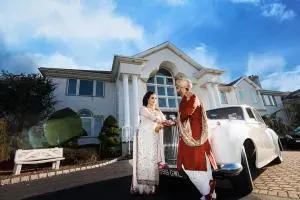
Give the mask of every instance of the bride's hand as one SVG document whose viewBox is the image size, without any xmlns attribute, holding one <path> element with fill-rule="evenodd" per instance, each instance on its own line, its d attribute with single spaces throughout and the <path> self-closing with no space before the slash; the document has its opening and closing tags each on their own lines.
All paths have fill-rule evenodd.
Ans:
<svg viewBox="0 0 300 200">
<path fill-rule="evenodd" d="M 160 129 L 164 127 L 163 126 L 162 123 L 158 123 L 156 127 L 155 128 L 155 132 L 159 133 Z"/>
</svg>

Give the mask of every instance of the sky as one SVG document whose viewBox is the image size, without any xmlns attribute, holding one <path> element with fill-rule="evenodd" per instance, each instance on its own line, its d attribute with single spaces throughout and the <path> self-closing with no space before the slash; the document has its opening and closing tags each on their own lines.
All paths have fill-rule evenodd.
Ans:
<svg viewBox="0 0 300 200">
<path fill-rule="evenodd" d="M 29 73 L 38 72 L 37 67 L 49 67 L 104 70 L 110 70 L 112 66 L 113 56 L 118 55 L 131 56 L 164 42 L 169 41 L 195 60 L 204 67 L 220 69 L 227 72 L 222 76 L 222 82 L 229 82 L 245 75 L 259 75 L 262 85 L 265 89 L 285 91 L 293 91 L 300 88 L 300 0 L 139 0 L 7 0 L 0 0 L 0 69 L 15 73 Z"/>
</svg>

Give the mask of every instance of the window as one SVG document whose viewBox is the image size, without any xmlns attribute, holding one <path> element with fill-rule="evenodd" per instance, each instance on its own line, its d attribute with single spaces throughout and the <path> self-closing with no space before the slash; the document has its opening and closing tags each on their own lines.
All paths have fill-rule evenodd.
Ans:
<svg viewBox="0 0 300 200">
<path fill-rule="evenodd" d="M 264 124 L 264 121 L 261 116 L 258 112 L 259 111 L 257 111 L 254 109 L 252 110 L 256 118 L 256 120 Z"/>
<path fill-rule="evenodd" d="M 81 117 L 82 125 L 83 128 L 86 132 L 87 136 L 92 136 L 92 121 L 93 117 L 91 116 L 93 116 L 91 111 L 84 109 L 79 112 L 80 119 Z"/>
<path fill-rule="evenodd" d="M 77 81 L 76 79 L 69 79 L 68 81 L 68 85 L 67 94 L 70 95 L 76 95 Z"/>
<path fill-rule="evenodd" d="M 95 137 L 99 137 L 98 136 L 101 130 L 103 123 L 104 119 L 103 116 L 95 116 L 94 119 L 94 132 L 93 136 Z"/>
<path fill-rule="evenodd" d="M 67 89 L 67 95 L 71 95 L 88 96 L 104 97 L 105 95 L 105 86 L 103 81 L 87 80 L 80 80 L 74 79 L 70 79 L 68 80 Z"/>
<path fill-rule="evenodd" d="M 96 96 L 99 97 L 104 97 L 104 83 L 101 81 L 96 81 Z"/>
<path fill-rule="evenodd" d="M 79 111 L 79 115 L 81 119 L 83 128 L 86 132 L 86 136 L 94 137 L 98 137 L 99 134 L 101 130 L 103 124 L 104 118 L 103 116 L 94 116 L 92 112 L 91 111 L 87 109 L 84 109 Z"/>
<path fill-rule="evenodd" d="M 93 81 L 85 80 L 80 80 L 79 91 L 79 95 L 86 96 L 92 96 L 93 94 Z"/>
<path fill-rule="evenodd" d="M 220 93 L 221 104 L 228 104 L 226 93 L 227 92 L 221 91 L 220 91 L 219 95 Z"/>
<path fill-rule="evenodd" d="M 277 107 L 277 104 L 275 96 L 272 96 L 273 102 L 275 107 L 276 105 Z"/>
<path fill-rule="evenodd" d="M 162 69 L 159 70 L 155 76 L 149 78 L 147 82 L 147 91 L 151 91 L 156 93 L 157 94 L 159 107 L 164 108 L 174 108 L 174 109 L 178 108 L 179 103 L 181 98 L 177 96 L 176 90 L 175 87 L 175 83 L 174 79 L 171 74 L 168 70 L 162 68 Z"/>
<path fill-rule="evenodd" d="M 251 95 L 252 93 L 252 101 L 254 104 L 258 103 L 257 94 L 255 91 L 252 91 Z"/>
<path fill-rule="evenodd" d="M 244 120 L 243 112 L 242 108 L 238 107 L 227 107 L 225 108 L 220 108 L 206 111 L 206 112 L 208 119 L 231 119 L 240 120 Z"/>
<path fill-rule="evenodd" d="M 251 108 L 250 110 L 250 108 L 246 108 L 247 113 L 250 118 L 255 119 L 254 113 L 253 115 Z"/>
<path fill-rule="evenodd" d="M 264 105 L 269 106 L 277 106 L 277 102 L 276 101 L 275 96 L 267 95 L 263 95 L 263 99 Z"/>
</svg>

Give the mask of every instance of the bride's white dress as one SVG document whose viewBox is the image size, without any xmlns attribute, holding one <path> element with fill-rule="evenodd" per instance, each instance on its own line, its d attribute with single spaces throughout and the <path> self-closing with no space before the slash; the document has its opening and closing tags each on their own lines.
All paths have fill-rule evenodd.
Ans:
<svg viewBox="0 0 300 200">
<path fill-rule="evenodd" d="M 147 194 L 155 192 L 155 187 L 159 182 L 159 173 L 158 162 L 164 161 L 163 142 L 163 138 L 162 129 L 159 134 L 154 131 L 158 121 L 159 123 L 166 119 L 162 112 L 155 110 L 151 111 L 146 107 L 142 106 L 139 113 L 140 117 L 140 123 L 134 137 L 133 142 L 133 171 L 131 187 L 131 192 L 134 193 Z"/>
</svg>

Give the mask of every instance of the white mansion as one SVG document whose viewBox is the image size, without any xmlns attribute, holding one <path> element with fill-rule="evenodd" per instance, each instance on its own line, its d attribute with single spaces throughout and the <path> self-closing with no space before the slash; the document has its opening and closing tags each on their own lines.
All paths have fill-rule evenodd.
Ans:
<svg viewBox="0 0 300 200">
<path fill-rule="evenodd" d="M 112 71 L 81 70 L 57 68 L 39 68 L 42 75 L 53 79 L 57 86 L 55 93 L 58 103 L 56 109 L 68 107 L 79 113 L 88 136 L 81 137 L 80 144 L 98 143 L 97 137 L 101 128 L 103 121 L 107 116 L 112 115 L 116 117 L 123 130 L 125 136 L 129 134 L 139 122 L 138 115 L 139 108 L 142 104 L 142 99 L 147 90 L 155 91 L 158 97 L 159 105 L 163 112 L 167 115 L 178 111 L 178 98 L 176 94 L 174 77 L 179 75 L 191 79 L 193 83 L 193 91 L 203 100 L 206 110 L 228 105 L 247 104 L 256 108 L 262 115 L 273 112 L 282 108 L 281 96 L 286 94 L 282 92 L 263 90 L 257 76 L 246 77 L 242 77 L 228 84 L 221 83 L 220 76 L 225 72 L 218 69 L 205 68 L 192 59 L 179 49 L 169 42 L 166 42 L 131 57 L 123 56 L 114 56 Z M 282 114 L 284 122 L 287 118 Z M 129 139 L 123 136 L 123 140 Z"/>
</svg>

